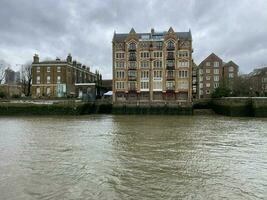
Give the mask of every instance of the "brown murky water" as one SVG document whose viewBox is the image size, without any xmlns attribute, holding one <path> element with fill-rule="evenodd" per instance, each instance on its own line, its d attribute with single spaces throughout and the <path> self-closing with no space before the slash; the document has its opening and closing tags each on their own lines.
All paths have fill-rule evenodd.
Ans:
<svg viewBox="0 0 267 200">
<path fill-rule="evenodd" d="M 59 199 L 267 199 L 267 119 L 239 118 L 233 118 L 218 116 L 124 116 L 101 115 L 94 116 L 66 117 L 0 117 L 0 199 L 6 200 Z"/>
</svg>

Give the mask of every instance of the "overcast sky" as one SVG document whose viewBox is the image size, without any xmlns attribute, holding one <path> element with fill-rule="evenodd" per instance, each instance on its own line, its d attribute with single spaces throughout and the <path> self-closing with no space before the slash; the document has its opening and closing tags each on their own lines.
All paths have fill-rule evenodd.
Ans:
<svg viewBox="0 0 267 200">
<path fill-rule="evenodd" d="M 136 32 L 149 32 L 152 27 L 157 31 L 167 31 L 171 25 L 176 32 L 191 30 L 193 38 L 194 60 L 198 64 L 212 52 L 218 55 L 225 61 L 232 60 L 238 64 L 241 72 L 248 73 L 254 68 L 267 64 L 267 0 L 224 0 L 220 1 L 210 0 L 152 0 L 148 1 L 142 0 L 54 0 L 0 0 L 0 58 L 13 66 L 24 63 L 32 59 L 33 53 L 39 53 L 40 59 L 61 57 L 65 59 L 68 52 L 72 54 L 73 58 L 90 66 L 93 70 L 99 69 L 105 78 L 111 78 L 112 60 L 111 45 L 114 29 L 118 33 L 129 32 L 131 27 L 135 28 Z"/>
</svg>

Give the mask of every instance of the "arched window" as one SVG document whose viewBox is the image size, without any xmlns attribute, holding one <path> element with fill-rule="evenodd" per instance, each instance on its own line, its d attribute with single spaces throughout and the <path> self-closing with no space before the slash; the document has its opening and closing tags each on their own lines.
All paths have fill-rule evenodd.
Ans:
<svg viewBox="0 0 267 200">
<path fill-rule="evenodd" d="M 168 41 L 167 46 L 168 49 L 174 49 L 174 42 L 172 41 Z"/>
<path fill-rule="evenodd" d="M 132 50 L 136 50 L 136 44 L 132 42 L 132 43 L 129 44 L 129 49 Z"/>
</svg>

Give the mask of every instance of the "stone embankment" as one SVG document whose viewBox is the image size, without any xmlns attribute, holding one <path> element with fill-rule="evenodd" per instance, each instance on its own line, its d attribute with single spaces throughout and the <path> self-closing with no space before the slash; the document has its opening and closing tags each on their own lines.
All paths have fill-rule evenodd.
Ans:
<svg viewBox="0 0 267 200">
<path fill-rule="evenodd" d="M 228 98 L 212 99 L 198 100 L 193 103 L 193 105 L 165 104 L 151 104 L 146 105 L 134 104 L 121 104 L 113 105 L 107 102 L 96 102 L 86 103 L 79 101 L 67 101 L 43 102 L 11 102 L 13 101 L 5 102 L 0 102 L 0 115 L 73 115 L 96 114 L 138 114 L 178 115 L 193 115 L 206 114 L 211 115 L 215 113 L 218 114 L 230 116 L 234 116 L 263 117 L 267 117 L 267 98 L 263 97 L 246 97 L 242 98 L 226 97 Z"/>
<path fill-rule="evenodd" d="M 227 98 L 213 99 L 211 103 L 212 109 L 216 112 L 214 113 L 230 116 L 239 116 L 260 117 L 267 117 L 267 97 L 225 97 Z"/>
</svg>

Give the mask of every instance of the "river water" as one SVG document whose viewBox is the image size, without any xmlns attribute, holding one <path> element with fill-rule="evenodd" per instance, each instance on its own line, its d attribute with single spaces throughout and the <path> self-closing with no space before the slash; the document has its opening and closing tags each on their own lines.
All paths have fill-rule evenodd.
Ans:
<svg viewBox="0 0 267 200">
<path fill-rule="evenodd" d="M 267 119 L 247 118 L 234 118 L 219 116 L 123 116 L 103 115 L 90 115 L 92 116 L 44 117 L 0 117 L 0 199 L 7 200 L 58 199 L 267 199 Z"/>
</svg>

